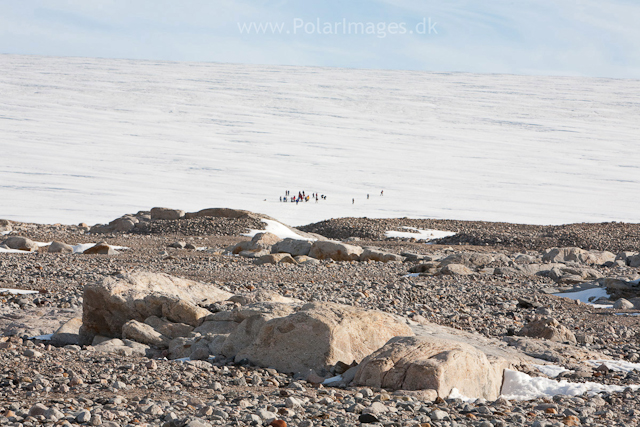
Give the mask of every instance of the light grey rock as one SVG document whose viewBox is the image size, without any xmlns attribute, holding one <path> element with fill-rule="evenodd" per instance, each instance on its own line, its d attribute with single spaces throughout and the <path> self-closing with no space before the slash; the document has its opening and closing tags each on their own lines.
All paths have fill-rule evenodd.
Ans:
<svg viewBox="0 0 640 427">
<path fill-rule="evenodd" d="M 174 209 L 159 207 L 155 207 L 150 210 L 151 220 L 177 220 L 185 217 L 185 212 L 182 210 Z"/>
<path fill-rule="evenodd" d="M 38 245 L 30 239 L 20 236 L 12 236 L 4 240 L 3 244 L 7 246 L 8 248 L 16 250 L 28 251 L 32 252 L 38 250 Z"/>
<path fill-rule="evenodd" d="M 556 319 L 546 317 L 531 322 L 524 326 L 518 333 L 517 335 L 535 338 L 544 338 L 550 341 L 576 343 L 576 337 L 569 329 L 559 323 Z"/>
<path fill-rule="evenodd" d="M 131 320 L 122 326 L 122 337 L 125 339 L 129 339 L 144 344 L 161 348 L 167 348 L 169 344 L 170 339 L 159 332 L 149 325 L 135 320 Z"/>
<path fill-rule="evenodd" d="M 360 247 L 346 244 L 341 242 L 333 241 L 315 241 L 312 245 L 309 255 L 311 257 L 322 260 L 327 259 L 331 259 L 335 261 L 357 261 L 364 250 Z"/>
<path fill-rule="evenodd" d="M 56 346 L 75 345 L 79 345 L 79 332 L 82 325 L 82 319 L 77 317 L 71 319 L 57 329 L 53 335 L 51 339 L 51 343 Z"/>
<path fill-rule="evenodd" d="M 627 300 L 628 299 L 620 298 L 613 304 L 613 308 L 618 309 L 632 309 L 634 308 L 634 304 Z"/>
<path fill-rule="evenodd" d="M 63 242 L 55 241 L 51 243 L 47 249 L 48 254 L 49 253 L 73 253 L 73 247 Z"/>
<path fill-rule="evenodd" d="M 302 240 L 287 238 L 283 240 L 274 244 L 271 249 L 272 253 L 288 253 L 294 257 L 304 255 L 308 255 L 311 249 L 312 243 L 307 240 Z"/>
<path fill-rule="evenodd" d="M 367 261 L 390 262 L 402 262 L 406 259 L 399 255 L 391 253 L 385 252 L 376 248 L 364 248 L 363 252 L 360 256 L 360 261 Z"/>
</svg>

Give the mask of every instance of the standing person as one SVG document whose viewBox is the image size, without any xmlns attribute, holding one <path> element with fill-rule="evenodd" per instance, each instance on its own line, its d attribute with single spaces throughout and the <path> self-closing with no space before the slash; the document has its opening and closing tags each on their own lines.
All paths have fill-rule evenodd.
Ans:
<svg viewBox="0 0 640 427">
<path fill-rule="evenodd" d="M 355 200 L 353 197 L 352 199 L 352 204 L 356 203 L 355 202 Z"/>
<path fill-rule="evenodd" d="M 383 192 L 384 192 L 382 189 L 380 196 L 383 196 Z"/>
<path fill-rule="evenodd" d="M 369 194 L 367 194 L 367 201 L 369 198 Z"/>
</svg>

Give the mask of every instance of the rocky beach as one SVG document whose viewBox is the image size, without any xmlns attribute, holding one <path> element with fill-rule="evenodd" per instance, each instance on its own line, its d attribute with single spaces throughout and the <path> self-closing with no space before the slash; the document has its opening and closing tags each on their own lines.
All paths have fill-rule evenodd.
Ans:
<svg viewBox="0 0 640 427">
<path fill-rule="evenodd" d="M 532 226 L 502 223 L 432 220 L 346 218 L 329 220 L 294 229 L 262 214 L 229 209 L 211 209 L 190 213 L 174 209 L 158 208 L 121 217 L 106 225 L 50 225 L 0 221 L 0 302 L 0 425 L 209 426 L 353 426 L 365 424 L 389 426 L 637 426 L 640 349 L 637 316 L 640 312 L 640 225 L 620 223 Z M 429 242 L 410 237 L 388 237 L 387 232 L 404 232 L 412 230 L 440 230 L 456 234 Z"/>
</svg>

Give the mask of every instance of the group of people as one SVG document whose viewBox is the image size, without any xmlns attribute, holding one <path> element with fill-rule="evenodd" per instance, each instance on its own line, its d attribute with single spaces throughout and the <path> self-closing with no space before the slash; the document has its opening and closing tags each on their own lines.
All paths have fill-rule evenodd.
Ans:
<svg viewBox="0 0 640 427">
<path fill-rule="evenodd" d="M 291 195 L 290 191 L 286 190 L 284 196 L 279 197 L 280 202 L 288 202 L 293 203 L 308 202 L 313 199 L 317 204 L 320 199 L 326 200 L 327 196 L 316 193 L 312 193 L 311 195 L 306 195 L 304 191 L 299 191 L 297 197 L 295 194 Z M 384 190 L 381 190 L 380 196 L 384 196 Z M 352 198 L 352 204 L 355 204 L 355 198 Z M 367 194 L 367 199 L 369 199 L 370 194 Z"/>
<path fill-rule="evenodd" d="M 317 193 L 313 193 L 310 195 L 305 194 L 305 191 L 299 191 L 297 197 L 295 194 L 291 195 L 290 191 L 286 190 L 285 195 L 280 197 L 280 202 L 288 202 L 293 203 L 308 202 L 314 199 L 317 204 L 320 199 L 325 200 L 328 198 L 324 195 L 320 195 Z"/>
</svg>

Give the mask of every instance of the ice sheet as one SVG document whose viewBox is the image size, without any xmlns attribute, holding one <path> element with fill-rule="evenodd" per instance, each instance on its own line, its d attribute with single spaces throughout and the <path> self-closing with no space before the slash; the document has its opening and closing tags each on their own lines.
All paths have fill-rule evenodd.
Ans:
<svg viewBox="0 0 640 427">
<path fill-rule="evenodd" d="M 264 213 L 292 226 L 338 217 L 396 218 L 401 217 L 466 219 L 540 224 L 615 221 L 638 222 L 637 203 L 633 196 L 640 186 L 640 152 L 637 148 L 640 81 L 630 80 L 347 69 L 0 55 L 0 153 L 0 190 L 3 218 L 44 223 L 105 223 L 119 216 L 159 205 L 193 211 L 213 207 L 241 208 Z M 327 200 L 297 204 L 278 202 L 285 191 L 327 194 Z"/>
</svg>

